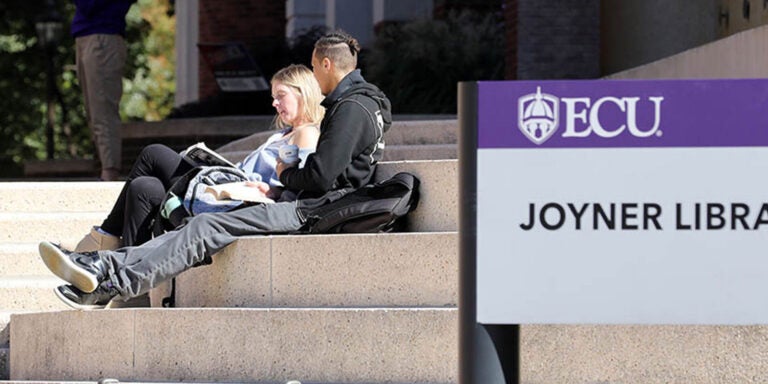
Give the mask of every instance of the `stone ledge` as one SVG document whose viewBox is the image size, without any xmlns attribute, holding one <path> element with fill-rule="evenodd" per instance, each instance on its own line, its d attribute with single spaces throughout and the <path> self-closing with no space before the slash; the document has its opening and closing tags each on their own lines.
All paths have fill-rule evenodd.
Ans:
<svg viewBox="0 0 768 384">
<path fill-rule="evenodd" d="M 399 172 L 411 172 L 420 179 L 420 199 L 418 207 L 408 215 L 408 232 L 441 232 L 458 230 L 458 190 L 459 186 L 458 173 L 458 160 L 432 160 L 430 161 L 407 161 L 385 162 L 379 163 L 374 180 L 379 181 L 390 177 Z"/>
<path fill-rule="evenodd" d="M 273 120 L 273 116 L 223 116 L 219 117 L 185 119 L 170 119 L 154 122 L 132 122 L 122 123 L 121 132 L 123 139 L 144 139 L 185 138 L 192 136 L 212 136 L 241 137 L 269 129 Z"/>
<path fill-rule="evenodd" d="M 46 276 L 22 277 L 0 277 L 0 306 L 3 310 L 15 312 L 20 311 L 24 312 L 31 311 L 50 311 L 67 309 L 69 308 L 54 295 L 53 290 L 56 286 L 66 283 L 51 274 Z"/>
<path fill-rule="evenodd" d="M 4 242 L 0 244 L 0 280 L 4 277 L 21 277 L 44 276 L 50 276 L 50 272 L 40 258 L 38 251 L 38 243 L 34 242 L 13 244 Z"/>
<path fill-rule="evenodd" d="M 144 309 L 140 310 L 73 311 L 12 315 L 11 343 L 21 340 L 11 351 L 11 381 L 30 380 L 82 381 L 110 377 L 137 382 L 206 382 L 210 381 L 277 382 L 298 379 L 306 383 L 456 383 L 458 364 L 458 314 L 456 310 L 316 309 L 291 310 L 219 309 Z M 768 382 L 768 358 L 764 352 L 768 337 L 768 326 L 612 325 L 521 325 L 520 379 L 525 383 L 618 383 L 653 384 L 666 382 L 747 384 Z M 110 324 L 111 346 L 102 342 L 107 335 L 104 324 Z M 0 347 L 0 368 L 3 351 Z"/>
<path fill-rule="evenodd" d="M 54 160 L 29 160 L 24 162 L 24 173 L 25 177 L 56 178 L 66 179 L 69 178 L 80 178 L 84 177 L 97 179 L 99 174 L 99 164 L 97 160 L 81 159 L 56 159 Z"/>
<path fill-rule="evenodd" d="M 372 309 L 126 309 L 95 311 L 70 311 L 13 315 L 11 333 L 11 380 L 95 380 L 106 377 L 135 381 L 283 382 L 294 378 L 310 383 L 374 383 L 378 382 L 413 383 L 451 383 L 456 381 L 458 333 L 456 309 Z"/>
<path fill-rule="evenodd" d="M 41 213 L 64 212 L 78 213 L 85 212 L 107 212 L 111 209 L 123 186 L 124 182 L 76 182 L 72 181 L 64 182 L 54 182 L 50 181 L 40 182 L 26 181 L 28 182 L 6 182 L 0 183 L 0 212 L 6 213 L 19 212 Z"/>
<path fill-rule="evenodd" d="M 409 171 L 421 179 L 421 200 L 417 209 L 411 213 L 408 220 L 410 224 L 408 230 L 414 232 L 455 231 L 458 227 L 458 160 L 416 160 L 408 161 L 380 162 L 375 179 L 381 180 L 401 171 Z M 44 183 L 29 183 L 29 198 L 40 204 L 24 203 L 27 196 L 24 183 L 10 183 L 6 191 L 0 184 L 0 197 L 8 197 L 9 200 L 0 199 L 0 212 L 13 210 L 17 207 L 29 206 L 29 211 L 48 212 L 68 212 L 76 209 L 92 207 L 87 212 L 94 212 L 95 218 L 89 225 L 79 227 L 76 233 L 62 236 L 64 229 L 60 228 L 57 233 L 58 239 L 64 239 L 78 237 L 85 233 L 82 228 L 86 231 L 93 225 L 104 219 L 103 212 L 110 208 L 123 183 L 115 182 L 73 183 L 69 186 L 65 183 Z M 62 199 L 76 199 L 80 196 L 88 196 L 88 204 L 73 204 L 71 208 L 55 209 L 52 207 L 65 205 Z M 60 187 L 63 191 L 60 197 L 45 198 L 46 194 Z M 74 220 L 78 220 L 80 214 L 68 216 Z M 19 243 L 23 240 L 12 240 Z M 39 235 L 36 240 L 40 240 Z"/>
<path fill-rule="evenodd" d="M 307 307 L 455 307 L 457 303 L 458 261 L 457 232 L 439 233 L 414 233 L 271 236 L 247 237 L 240 239 L 213 257 L 213 264 L 191 269 L 176 277 L 176 307 L 260 307 L 264 308 Z M 163 291 L 152 294 L 162 296 Z"/>
<path fill-rule="evenodd" d="M 101 212 L 93 212 L 72 214 L 68 212 L 60 213 L 6 213 L 0 212 L 0 241 L 7 243 L 36 243 L 42 240 L 58 241 L 64 239 L 78 239 L 90 231 L 91 227 L 102 222 L 106 216 Z"/>
</svg>

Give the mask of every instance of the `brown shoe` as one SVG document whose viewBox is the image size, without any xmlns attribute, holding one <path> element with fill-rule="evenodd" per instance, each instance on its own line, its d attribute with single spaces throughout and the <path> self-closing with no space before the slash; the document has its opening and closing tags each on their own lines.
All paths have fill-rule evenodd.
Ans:
<svg viewBox="0 0 768 384">
<path fill-rule="evenodd" d="M 69 248 L 73 245 L 63 242 L 59 245 L 65 249 L 78 253 L 102 250 L 114 250 L 121 247 L 121 243 L 120 238 L 112 235 L 102 233 L 97 230 L 97 227 L 92 227 L 90 232 L 86 235 L 72 248 Z"/>
</svg>

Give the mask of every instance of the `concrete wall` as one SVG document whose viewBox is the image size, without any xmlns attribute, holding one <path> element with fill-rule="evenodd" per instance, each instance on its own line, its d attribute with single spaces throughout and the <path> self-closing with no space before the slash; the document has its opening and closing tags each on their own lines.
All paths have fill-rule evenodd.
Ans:
<svg viewBox="0 0 768 384">
<path fill-rule="evenodd" d="M 602 0 L 601 5 L 601 64 L 603 76 L 648 63 L 715 40 L 718 36 L 718 4 L 720 0 L 671 1 L 667 0 Z"/>
<path fill-rule="evenodd" d="M 665 78 L 669 79 L 688 78 L 768 78 L 768 26 L 763 26 L 739 33 L 706 45 L 688 50 L 682 53 L 645 65 L 605 77 L 612 79 L 652 79 Z"/>
</svg>

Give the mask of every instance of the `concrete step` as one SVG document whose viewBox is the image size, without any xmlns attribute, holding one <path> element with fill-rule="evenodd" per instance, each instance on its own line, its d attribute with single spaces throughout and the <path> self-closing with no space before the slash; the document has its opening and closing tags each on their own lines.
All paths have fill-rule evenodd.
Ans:
<svg viewBox="0 0 768 384">
<path fill-rule="evenodd" d="M 59 212 L 108 212 L 116 200 L 124 182 L 2 182 L 0 186 L 0 212 L 12 213 L 17 212 L 36 212 L 40 213 Z"/>
<path fill-rule="evenodd" d="M 43 240 L 57 242 L 63 239 L 76 239 L 86 235 L 92 226 L 100 224 L 106 216 L 103 212 L 92 213 L 0 213 L 0 243 L 37 243 Z"/>
<path fill-rule="evenodd" d="M 667 383 L 734 383 L 743 384 L 768 382 L 768 357 L 765 352 L 768 341 L 768 326 L 753 326 L 633 325 L 531 325 L 521 327 L 521 383 L 623 383 L 644 384 Z"/>
<path fill-rule="evenodd" d="M 378 181 L 386 179 L 399 172 L 410 172 L 416 175 L 420 180 L 420 189 L 421 197 L 418 207 L 408 215 L 409 226 L 407 231 L 414 232 L 442 232 L 458 230 L 458 160 L 433 160 L 431 161 L 413 161 L 383 162 L 379 164 L 375 178 Z"/>
<path fill-rule="evenodd" d="M 0 243 L 0 277 L 9 276 L 37 276 L 50 274 L 44 263 L 40 260 L 37 243 Z"/>
<path fill-rule="evenodd" d="M 154 143 L 160 143 L 168 146 L 175 150 L 180 151 L 197 142 L 205 142 L 209 148 L 216 148 L 254 133 L 269 129 L 273 116 L 221 116 L 220 117 L 179 119 L 170 119 L 154 122 L 130 122 L 122 125 L 122 145 L 123 159 L 122 170 L 123 174 L 127 174 L 143 148 L 147 145 Z"/>
<path fill-rule="evenodd" d="M 213 264 L 188 270 L 176 278 L 176 306 L 182 307 L 454 307 L 457 303 L 458 263 L 457 232 L 425 233 L 273 236 L 242 238 L 215 256 Z"/>
<path fill-rule="evenodd" d="M 421 144 L 419 145 L 399 145 L 387 146 L 384 152 L 383 161 L 389 161 L 416 160 L 429 160 L 458 159 L 458 148 L 456 144 Z"/>
<path fill-rule="evenodd" d="M 69 311 L 57 313 L 14 315 L 11 342 L 22 336 L 25 341 L 11 350 L 11 380 L 95 380 L 102 377 L 116 377 L 131 381 L 195 382 L 220 381 L 283 383 L 292 377 L 306 383 L 339 383 L 406 382 L 455 383 L 457 366 L 456 312 L 452 310 L 428 310 L 407 320 L 403 314 L 413 311 L 369 310 L 296 310 L 199 309 L 195 310 L 119 310 L 92 312 Z M 522 383 L 727 383 L 746 384 L 768 382 L 768 360 L 764 352 L 768 334 L 768 326 L 610 325 L 522 325 L 521 330 L 520 378 Z M 93 330 L 103 329 L 109 323 L 110 334 Z M 113 345 L 105 345 L 104 337 L 109 337 Z M 70 327 L 74 322 L 84 327 Z"/>
<path fill-rule="evenodd" d="M 99 161 L 92 159 L 54 159 L 52 160 L 26 160 L 23 165 L 25 178 L 43 179 L 50 180 L 63 180 L 75 178 L 79 179 L 98 180 L 100 172 Z"/>
<path fill-rule="evenodd" d="M 417 121 L 395 121 L 391 127 L 385 134 L 385 141 L 387 146 L 396 145 L 413 145 L 436 144 L 456 144 L 458 141 L 458 120 L 454 119 L 449 119 L 445 120 Z"/>
<path fill-rule="evenodd" d="M 11 315 L 15 314 L 37 312 L 39 311 L 12 310 L 0 309 L 0 349 L 4 348 L 8 348 L 10 340 L 10 323 Z"/>
<path fill-rule="evenodd" d="M 124 140 L 175 138 L 181 139 L 198 136 L 204 138 L 211 137 L 240 138 L 253 133 L 269 129 L 274 116 L 216 116 L 218 117 L 170 119 L 154 122 L 125 122 L 121 128 L 121 135 Z"/>
<path fill-rule="evenodd" d="M 60 381 L 51 380 L 43 381 L 39 380 L 31 381 L 7 380 L 0 379 L 0 384 L 99 384 L 110 383 L 109 378 L 105 378 L 105 382 L 100 379 L 99 381 Z M 331 384 L 392 384 L 387 382 L 376 383 L 366 382 L 368 383 L 358 382 L 352 383 L 330 382 L 321 383 L 295 380 L 290 378 L 277 381 L 249 381 L 248 384 Z M 166 381 L 162 382 L 150 382 L 144 381 L 140 382 L 129 380 L 120 380 L 114 383 L 115 384 L 123 383 L 124 384 L 188 384 L 191 382 L 170 382 Z M 196 381 L 195 384 L 219 384 L 217 383 L 208 383 Z M 404 384 L 418 384 L 416 383 L 401 383 Z M 2 350 L 0 350 L 0 358 L 2 355 Z"/>
<path fill-rule="evenodd" d="M 290 378 L 309 383 L 449 383 L 456 382 L 458 333 L 456 309 L 373 309 L 126 309 L 95 311 L 68 311 L 13 315 L 11 331 L 11 380 L 96 380 L 103 377 L 128 378 L 132 381 L 148 381 L 283 382 Z"/>
<path fill-rule="evenodd" d="M 19 184 L 5 188 L 12 191 L 5 196 L 16 199 L 13 204 L 1 200 L 3 205 L 0 211 L 0 225 L 8 225 L 15 233 L 31 231 L 16 227 L 22 227 L 28 224 L 35 226 L 34 232 L 40 233 L 17 238 L 4 233 L 0 237 L 0 242 L 35 242 L 70 238 L 75 239 L 82 237 L 92 226 L 101 223 L 114 203 L 121 187 L 122 183 L 86 182 L 71 183 L 59 182 L 44 182 L 40 183 L 0 183 L 0 187 L 6 184 Z M 381 180 L 401 171 L 412 172 L 420 178 L 422 198 L 419 208 L 411 215 L 411 231 L 453 231 L 457 230 L 458 212 L 457 208 L 458 194 L 458 160 L 427 160 L 425 161 L 407 161 L 383 162 L 379 164 L 376 179 Z M 40 200 L 40 206 L 20 202 L 18 196 L 37 193 L 36 190 L 42 190 L 41 197 L 33 200 Z M 43 197 L 47 193 L 56 196 L 59 188 L 65 191 L 67 196 L 49 205 Z M 24 210 L 38 212 L 40 216 L 15 214 Z M 81 190 L 88 190 L 88 198 L 85 203 L 79 202 L 82 195 Z M 88 215 L 66 215 L 61 212 L 88 212 Z M 64 205 L 71 206 L 65 210 L 56 208 Z M 64 218 L 68 218 L 68 223 L 62 226 Z M 72 227 L 72 231 L 68 231 L 64 227 Z M 50 228 L 55 225 L 62 228 Z M 26 206 L 29 208 L 14 208 Z"/>
<path fill-rule="evenodd" d="M 407 121 L 395 121 L 386 133 L 384 138 L 387 146 L 400 145 L 448 144 L 456 144 L 458 141 L 458 122 L 455 118 L 445 120 Z M 253 134 L 231 142 L 216 149 L 218 153 L 237 152 L 249 153 L 263 144 L 275 131 L 267 131 Z"/>
<path fill-rule="evenodd" d="M 68 309 L 69 307 L 62 303 L 53 293 L 53 289 L 57 286 L 66 283 L 51 274 L 46 276 L 22 276 L 0 277 L 0 309 L 13 312 L 24 311 L 48 311 Z"/>
</svg>

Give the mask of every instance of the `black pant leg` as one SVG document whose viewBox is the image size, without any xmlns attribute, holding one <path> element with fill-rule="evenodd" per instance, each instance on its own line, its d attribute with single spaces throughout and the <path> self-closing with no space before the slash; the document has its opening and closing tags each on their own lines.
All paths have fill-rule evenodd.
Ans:
<svg viewBox="0 0 768 384">
<path fill-rule="evenodd" d="M 130 185 L 137 177 L 148 176 L 153 177 L 159 180 L 165 190 L 169 189 L 175 180 L 193 168 L 192 165 L 185 161 L 176 151 L 162 144 L 152 144 L 144 148 L 135 162 L 119 195 L 111 211 L 100 227 L 105 231 L 116 236 L 123 236 L 126 210 L 126 199 Z"/>
<path fill-rule="evenodd" d="M 151 221 L 157 215 L 159 208 L 166 194 L 166 190 L 160 179 L 150 176 L 140 176 L 131 181 L 127 189 L 125 202 L 124 221 L 122 235 L 122 242 L 123 246 L 130 246 L 139 245 L 151 239 L 152 234 L 151 227 Z"/>
</svg>

